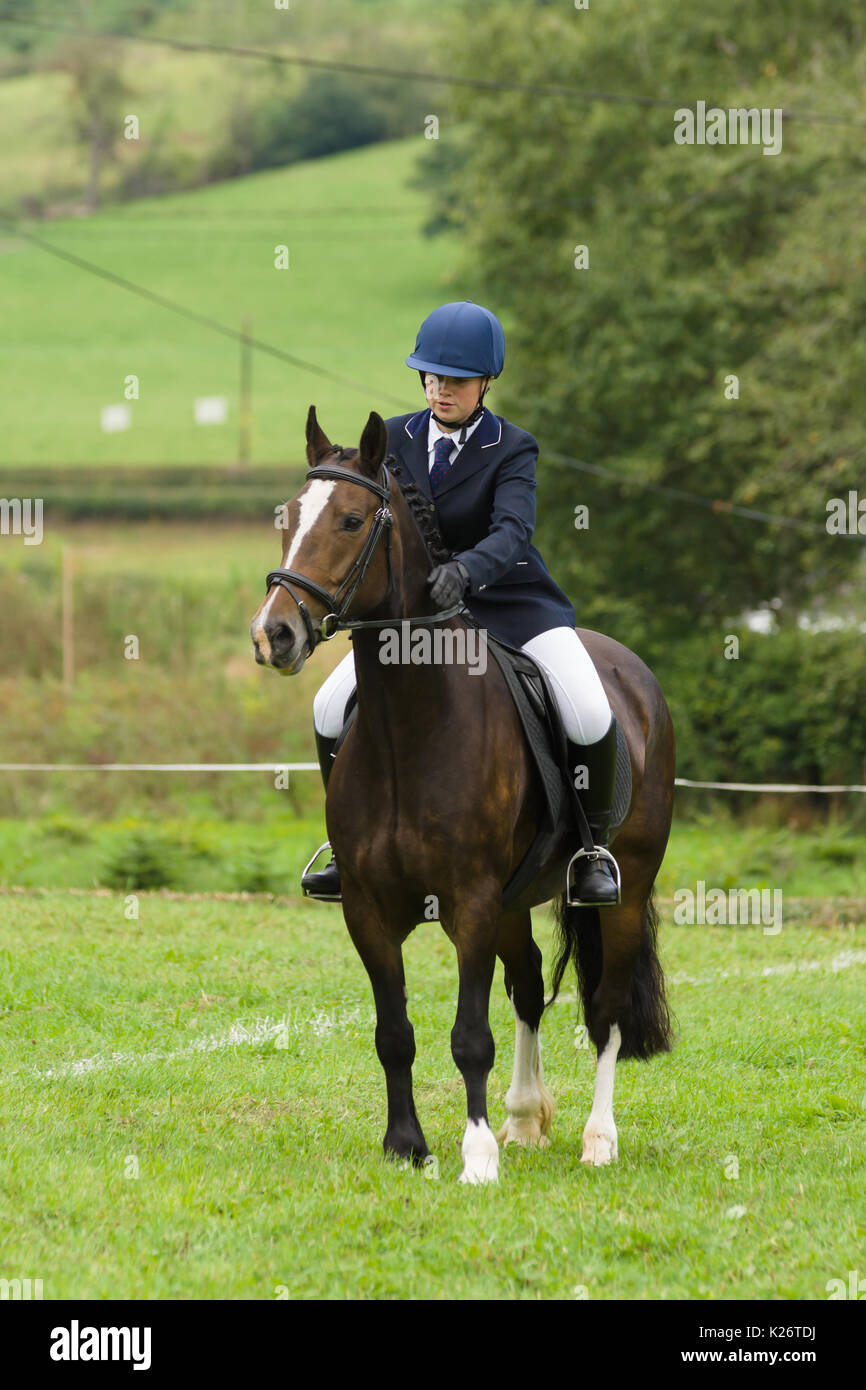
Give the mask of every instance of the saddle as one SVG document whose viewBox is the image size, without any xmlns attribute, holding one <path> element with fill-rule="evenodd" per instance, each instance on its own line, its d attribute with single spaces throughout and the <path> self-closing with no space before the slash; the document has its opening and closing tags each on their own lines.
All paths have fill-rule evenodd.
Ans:
<svg viewBox="0 0 866 1390">
<path fill-rule="evenodd" d="M 545 813 L 535 838 L 517 869 L 503 890 L 502 905 L 504 909 L 516 902 L 545 866 L 567 842 L 586 841 L 588 830 L 579 792 L 574 788 L 567 762 L 566 739 L 557 702 L 546 673 L 524 652 L 492 637 L 488 630 L 486 634 L 487 650 L 499 667 L 514 702 L 545 797 Z M 628 813 L 632 792 L 631 763 L 624 732 L 617 722 L 617 752 L 614 803 L 611 818 L 611 832 L 623 823 Z M 347 703 L 345 722 L 333 751 L 336 757 L 357 714 L 357 699 L 354 690 Z M 461 613 L 465 621 L 472 622 L 469 613 Z"/>
</svg>

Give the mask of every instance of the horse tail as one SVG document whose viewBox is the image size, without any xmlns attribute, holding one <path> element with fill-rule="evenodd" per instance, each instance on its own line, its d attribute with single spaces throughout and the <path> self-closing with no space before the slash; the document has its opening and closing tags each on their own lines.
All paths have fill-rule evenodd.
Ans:
<svg viewBox="0 0 866 1390">
<path fill-rule="evenodd" d="M 603 951 L 600 909 L 596 907 L 569 906 L 565 893 L 555 903 L 558 949 L 553 971 L 552 994 L 547 1007 L 556 1000 L 569 960 L 574 962 L 583 1014 L 589 1036 L 597 1048 L 606 1044 L 610 1024 L 615 1021 L 620 1027 L 622 1041 L 618 1056 L 621 1061 L 629 1057 L 646 1060 L 656 1053 L 670 1050 L 673 1036 L 672 1021 L 666 996 L 664 976 L 657 952 L 656 941 L 659 921 L 652 889 L 643 908 L 629 1003 L 626 1008 L 616 1010 L 615 1017 L 605 1016 L 610 1011 L 599 1007 L 597 996 L 603 973 Z"/>
</svg>

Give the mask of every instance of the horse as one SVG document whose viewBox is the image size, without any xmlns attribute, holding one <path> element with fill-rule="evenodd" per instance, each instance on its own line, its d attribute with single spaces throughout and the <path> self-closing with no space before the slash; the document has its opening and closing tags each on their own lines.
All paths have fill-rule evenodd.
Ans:
<svg viewBox="0 0 866 1390">
<path fill-rule="evenodd" d="M 326 826 L 341 874 L 343 919 L 370 980 L 376 1011 L 375 1047 L 385 1075 L 387 1110 L 384 1156 L 419 1166 L 433 1161 L 415 1109 L 412 1084 L 416 1039 L 408 1016 L 402 946 L 415 927 L 435 915 L 456 950 L 459 989 L 450 1050 L 466 1087 L 461 1183 L 480 1184 L 498 1179 L 499 1144 L 547 1144 L 554 1106 L 543 1076 L 538 1037 L 543 1011 L 556 998 L 567 964 L 574 962 L 587 1033 L 596 1050 L 595 1094 L 583 1132 L 581 1162 L 600 1167 L 619 1157 L 612 1103 L 616 1060 L 645 1059 L 671 1048 L 672 1025 L 658 953 L 654 882 L 665 851 L 672 818 L 675 754 L 672 719 L 658 681 L 637 655 L 609 636 L 578 627 L 627 742 L 633 790 L 626 817 L 610 838 L 621 870 L 621 902 L 601 909 L 569 905 L 565 885 L 569 854 L 547 863 L 519 898 L 503 909 L 502 892 L 534 839 L 543 810 L 542 794 L 512 698 L 496 661 L 482 673 L 460 660 L 427 665 L 380 660 L 382 635 L 401 626 L 466 628 L 458 611 L 437 612 L 426 584 L 432 564 L 449 557 L 431 519 L 429 503 L 409 479 L 395 481 L 385 422 L 371 411 L 357 450 L 330 444 L 311 405 L 306 425 L 307 482 L 281 510 L 284 534 L 281 567 L 268 575 L 265 597 L 250 623 L 256 662 L 296 675 L 319 643 L 343 628 L 352 633 L 357 679 L 357 712 L 333 765 L 326 796 Z M 515 1018 L 515 1069 L 505 1100 L 507 1119 L 495 1136 L 488 1123 L 487 1080 L 495 1058 L 488 1003 L 498 956 Z M 551 997 L 546 1004 L 541 953 L 533 938 L 530 908 L 555 899 L 558 950 Z"/>
</svg>

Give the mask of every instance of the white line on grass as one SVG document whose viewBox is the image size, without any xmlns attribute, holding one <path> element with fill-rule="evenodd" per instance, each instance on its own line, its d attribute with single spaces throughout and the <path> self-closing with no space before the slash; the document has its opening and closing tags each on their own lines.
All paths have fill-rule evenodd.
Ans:
<svg viewBox="0 0 866 1390">
<path fill-rule="evenodd" d="M 272 1042 L 276 1048 L 288 1045 L 288 1035 L 312 1032 L 317 1038 L 356 1027 L 366 1027 L 375 1020 L 374 1010 L 357 1006 L 350 1009 L 336 1009 L 331 1011 L 316 1009 L 302 1016 L 287 1014 L 277 1020 L 267 1016 L 247 1024 L 240 1020 L 233 1022 L 227 1031 L 198 1038 L 183 1047 L 164 1052 L 115 1052 L 108 1055 L 97 1054 L 43 1070 L 34 1067 L 32 1072 L 38 1079 L 55 1079 L 67 1076 L 79 1076 L 122 1066 L 138 1066 L 173 1061 L 215 1051 Z"/>
<path fill-rule="evenodd" d="M 121 1066 L 141 1066 L 178 1060 L 225 1049 L 259 1045 L 270 1042 L 277 1048 L 288 1045 L 288 1035 L 311 1032 L 316 1038 L 356 1028 L 368 1028 L 376 1021 L 373 1008 L 357 1005 L 350 1008 L 327 1010 L 319 1008 L 302 1015 L 289 1013 L 277 1019 L 266 1016 L 247 1023 L 237 1019 L 226 1031 L 197 1038 L 183 1047 L 163 1052 L 117 1052 L 78 1059 L 46 1069 L 33 1068 L 30 1074 L 46 1080 L 85 1075 Z M 845 950 L 836 953 L 828 960 L 810 960 L 786 962 L 756 970 L 718 969 L 705 975 L 693 976 L 683 970 L 667 976 L 670 985 L 707 985 L 730 979 L 758 979 L 827 970 L 834 974 L 853 967 L 866 964 L 866 950 Z M 571 991 L 561 993 L 555 1002 L 559 1004 L 576 1002 L 577 995 Z"/>
</svg>

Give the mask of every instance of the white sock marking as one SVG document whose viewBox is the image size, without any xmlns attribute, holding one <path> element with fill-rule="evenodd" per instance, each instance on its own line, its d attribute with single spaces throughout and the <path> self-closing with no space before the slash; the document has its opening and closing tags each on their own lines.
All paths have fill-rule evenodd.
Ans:
<svg viewBox="0 0 866 1390">
<path fill-rule="evenodd" d="M 462 1144 L 462 1152 L 464 1167 L 459 1180 L 462 1183 L 478 1184 L 498 1181 L 498 1144 L 486 1121 L 468 1120 Z"/>
<path fill-rule="evenodd" d="M 583 1146 L 582 1161 L 599 1166 L 617 1158 L 617 1136 L 612 1107 L 616 1061 L 621 1044 L 621 1034 L 618 1024 L 614 1023 L 610 1029 L 609 1040 L 598 1059 L 592 1109 L 583 1134 Z"/>
</svg>

